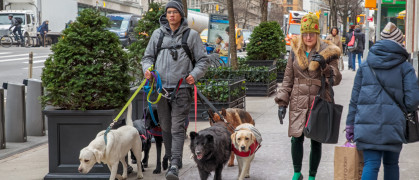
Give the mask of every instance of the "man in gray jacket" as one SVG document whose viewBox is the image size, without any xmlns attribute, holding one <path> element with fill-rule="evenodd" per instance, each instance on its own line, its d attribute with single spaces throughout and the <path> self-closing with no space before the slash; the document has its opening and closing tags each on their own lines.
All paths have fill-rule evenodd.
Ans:
<svg viewBox="0 0 419 180">
<path fill-rule="evenodd" d="M 161 98 L 157 105 L 157 111 L 160 122 L 165 148 L 166 155 L 171 157 L 171 164 L 166 174 L 166 179 L 171 180 L 178 180 L 179 169 L 182 165 L 182 158 L 185 135 L 185 120 L 189 113 L 192 100 L 192 92 L 193 84 L 204 75 L 209 65 L 209 61 L 206 55 L 199 33 L 192 29 L 188 28 L 187 20 L 184 15 L 183 6 L 180 0 L 172 0 L 166 4 L 166 12 L 160 18 L 160 28 L 154 31 L 145 52 L 142 62 L 143 71 L 146 79 L 152 78 L 149 68 L 153 65 L 155 70 L 160 74 L 163 88 L 176 94 L 172 99 Z M 182 37 L 188 29 L 187 47 L 182 47 Z M 179 85 L 179 90 L 176 89 L 178 82 L 181 78 L 185 78 L 186 82 Z M 161 48 L 157 46 L 161 40 Z M 186 52 L 186 48 L 190 51 Z M 190 59 L 188 55 L 192 55 Z"/>
</svg>

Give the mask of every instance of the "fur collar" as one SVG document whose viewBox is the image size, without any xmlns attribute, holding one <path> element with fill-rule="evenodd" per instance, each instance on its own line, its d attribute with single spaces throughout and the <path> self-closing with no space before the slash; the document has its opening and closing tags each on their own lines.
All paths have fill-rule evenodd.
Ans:
<svg viewBox="0 0 419 180">
<path fill-rule="evenodd" d="M 301 36 L 295 36 L 291 41 L 291 47 L 298 64 L 302 70 L 306 70 L 308 67 L 309 71 L 316 71 L 319 67 L 319 63 L 315 61 L 310 61 L 310 63 L 307 62 L 309 62 L 303 48 L 303 42 L 301 38 Z M 315 51 L 319 52 L 319 54 L 323 56 L 327 62 L 328 63 L 332 60 L 336 59 L 341 55 L 341 51 L 339 47 L 335 45 L 331 42 L 326 40 L 321 40 L 320 48 Z"/>
</svg>

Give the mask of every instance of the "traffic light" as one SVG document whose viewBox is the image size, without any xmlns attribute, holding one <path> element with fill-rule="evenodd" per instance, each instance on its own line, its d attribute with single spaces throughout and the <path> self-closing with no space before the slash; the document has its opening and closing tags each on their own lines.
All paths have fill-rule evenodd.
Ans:
<svg viewBox="0 0 419 180">
<path fill-rule="evenodd" d="M 356 21 L 357 23 L 361 25 L 365 23 L 365 14 L 361 14 L 357 16 Z"/>
</svg>

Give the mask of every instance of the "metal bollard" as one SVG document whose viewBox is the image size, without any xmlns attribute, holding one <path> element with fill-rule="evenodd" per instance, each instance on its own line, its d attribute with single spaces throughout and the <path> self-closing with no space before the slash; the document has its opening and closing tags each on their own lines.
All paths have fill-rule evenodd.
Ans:
<svg viewBox="0 0 419 180">
<path fill-rule="evenodd" d="M 37 79 L 24 79 L 23 84 L 27 86 L 26 103 L 26 117 L 27 135 L 30 136 L 44 136 L 45 134 L 45 120 L 43 115 L 42 114 L 42 106 L 39 99 L 42 94 L 43 94 L 42 81 Z"/>
<path fill-rule="evenodd" d="M 5 130 L 5 122 L 4 105 L 4 89 L 2 88 L 0 88 L 0 149 L 5 149 L 6 147 Z"/>
<path fill-rule="evenodd" d="M 8 142 L 27 142 L 26 127 L 25 102 L 25 97 L 24 99 L 25 91 L 25 87 L 23 84 L 15 83 L 3 83 L 3 88 L 7 90 L 7 96 L 5 120 L 6 140 Z"/>
</svg>

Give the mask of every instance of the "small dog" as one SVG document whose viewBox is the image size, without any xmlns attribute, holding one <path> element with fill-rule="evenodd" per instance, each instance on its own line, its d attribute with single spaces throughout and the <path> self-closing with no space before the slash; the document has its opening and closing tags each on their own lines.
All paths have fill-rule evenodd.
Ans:
<svg viewBox="0 0 419 180">
<path fill-rule="evenodd" d="M 253 160 L 256 152 L 260 146 L 259 146 L 262 140 L 261 136 L 259 132 L 253 125 L 248 123 L 244 123 L 236 128 L 236 132 L 231 135 L 231 138 L 233 146 L 232 147 L 233 151 L 236 155 L 239 167 L 239 180 L 243 180 L 245 178 L 250 178 L 249 172 L 250 168 L 250 164 Z"/>
<path fill-rule="evenodd" d="M 211 111 L 212 110 L 209 111 L 210 117 L 211 118 L 216 122 L 220 122 L 226 126 L 228 130 L 232 133 L 234 133 L 234 129 L 238 126 L 244 123 L 249 123 L 253 125 L 255 125 L 255 123 L 253 119 L 249 113 L 242 109 L 234 108 L 223 109 L 219 113 L 224 117 L 229 124 L 227 124 L 222 120 L 218 114 Z M 228 165 L 230 167 L 234 166 L 234 163 L 235 155 L 232 151 Z M 212 126 L 213 123 L 210 119 L 210 125 Z"/>
<path fill-rule="evenodd" d="M 124 126 L 119 128 L 115 130 L 110 130 L 107 136 L 107 145 L 105 145 L 104 134 L 105 130 L 98 133 L 95 139 L 86 147 L 81 150 L 79 155 L 80 165 L 78 169 L 79 172 L 85 174 L 89 172 L 96 162 L 101 163 L 107 164 L 111 172 L 110 178 L 108 179 L 113 180 L 117 177 L 119 179 L 127 179 L 127 165 L 125 157 L 131 148 L 137 159 L 141 159 L 142 146 L 141 139 L 137 130 L 137 129 L 132 126 L 132 122 L 127 122 L 128 126 Z M 143 177 L 142 169 L 141 163 L 137 162 L 137 178 L 142 179 Z M 117 173 L 119 161 L 123 166 L 123 170 L 122 177 Z"/>
<path fill-rule="evenodd" d="M 221 180 L 222 171 L 224 166 L 227 162 L 231 153 L 231 140 L 230 138 L 231 134 L 223 124 L 217 123 L 212 126 L 203 130 L 202 130 L 197 133 L 192 131 L 190 134 L 191 141 L 190 146 L 191 151 L 193 155 L 193 158 L 197 165 L 199 171 L 200 179 L 202 180 L 206 180 L 210 174 L 210 172 L 215 171 L 214 180 Z"/>
</svg>

